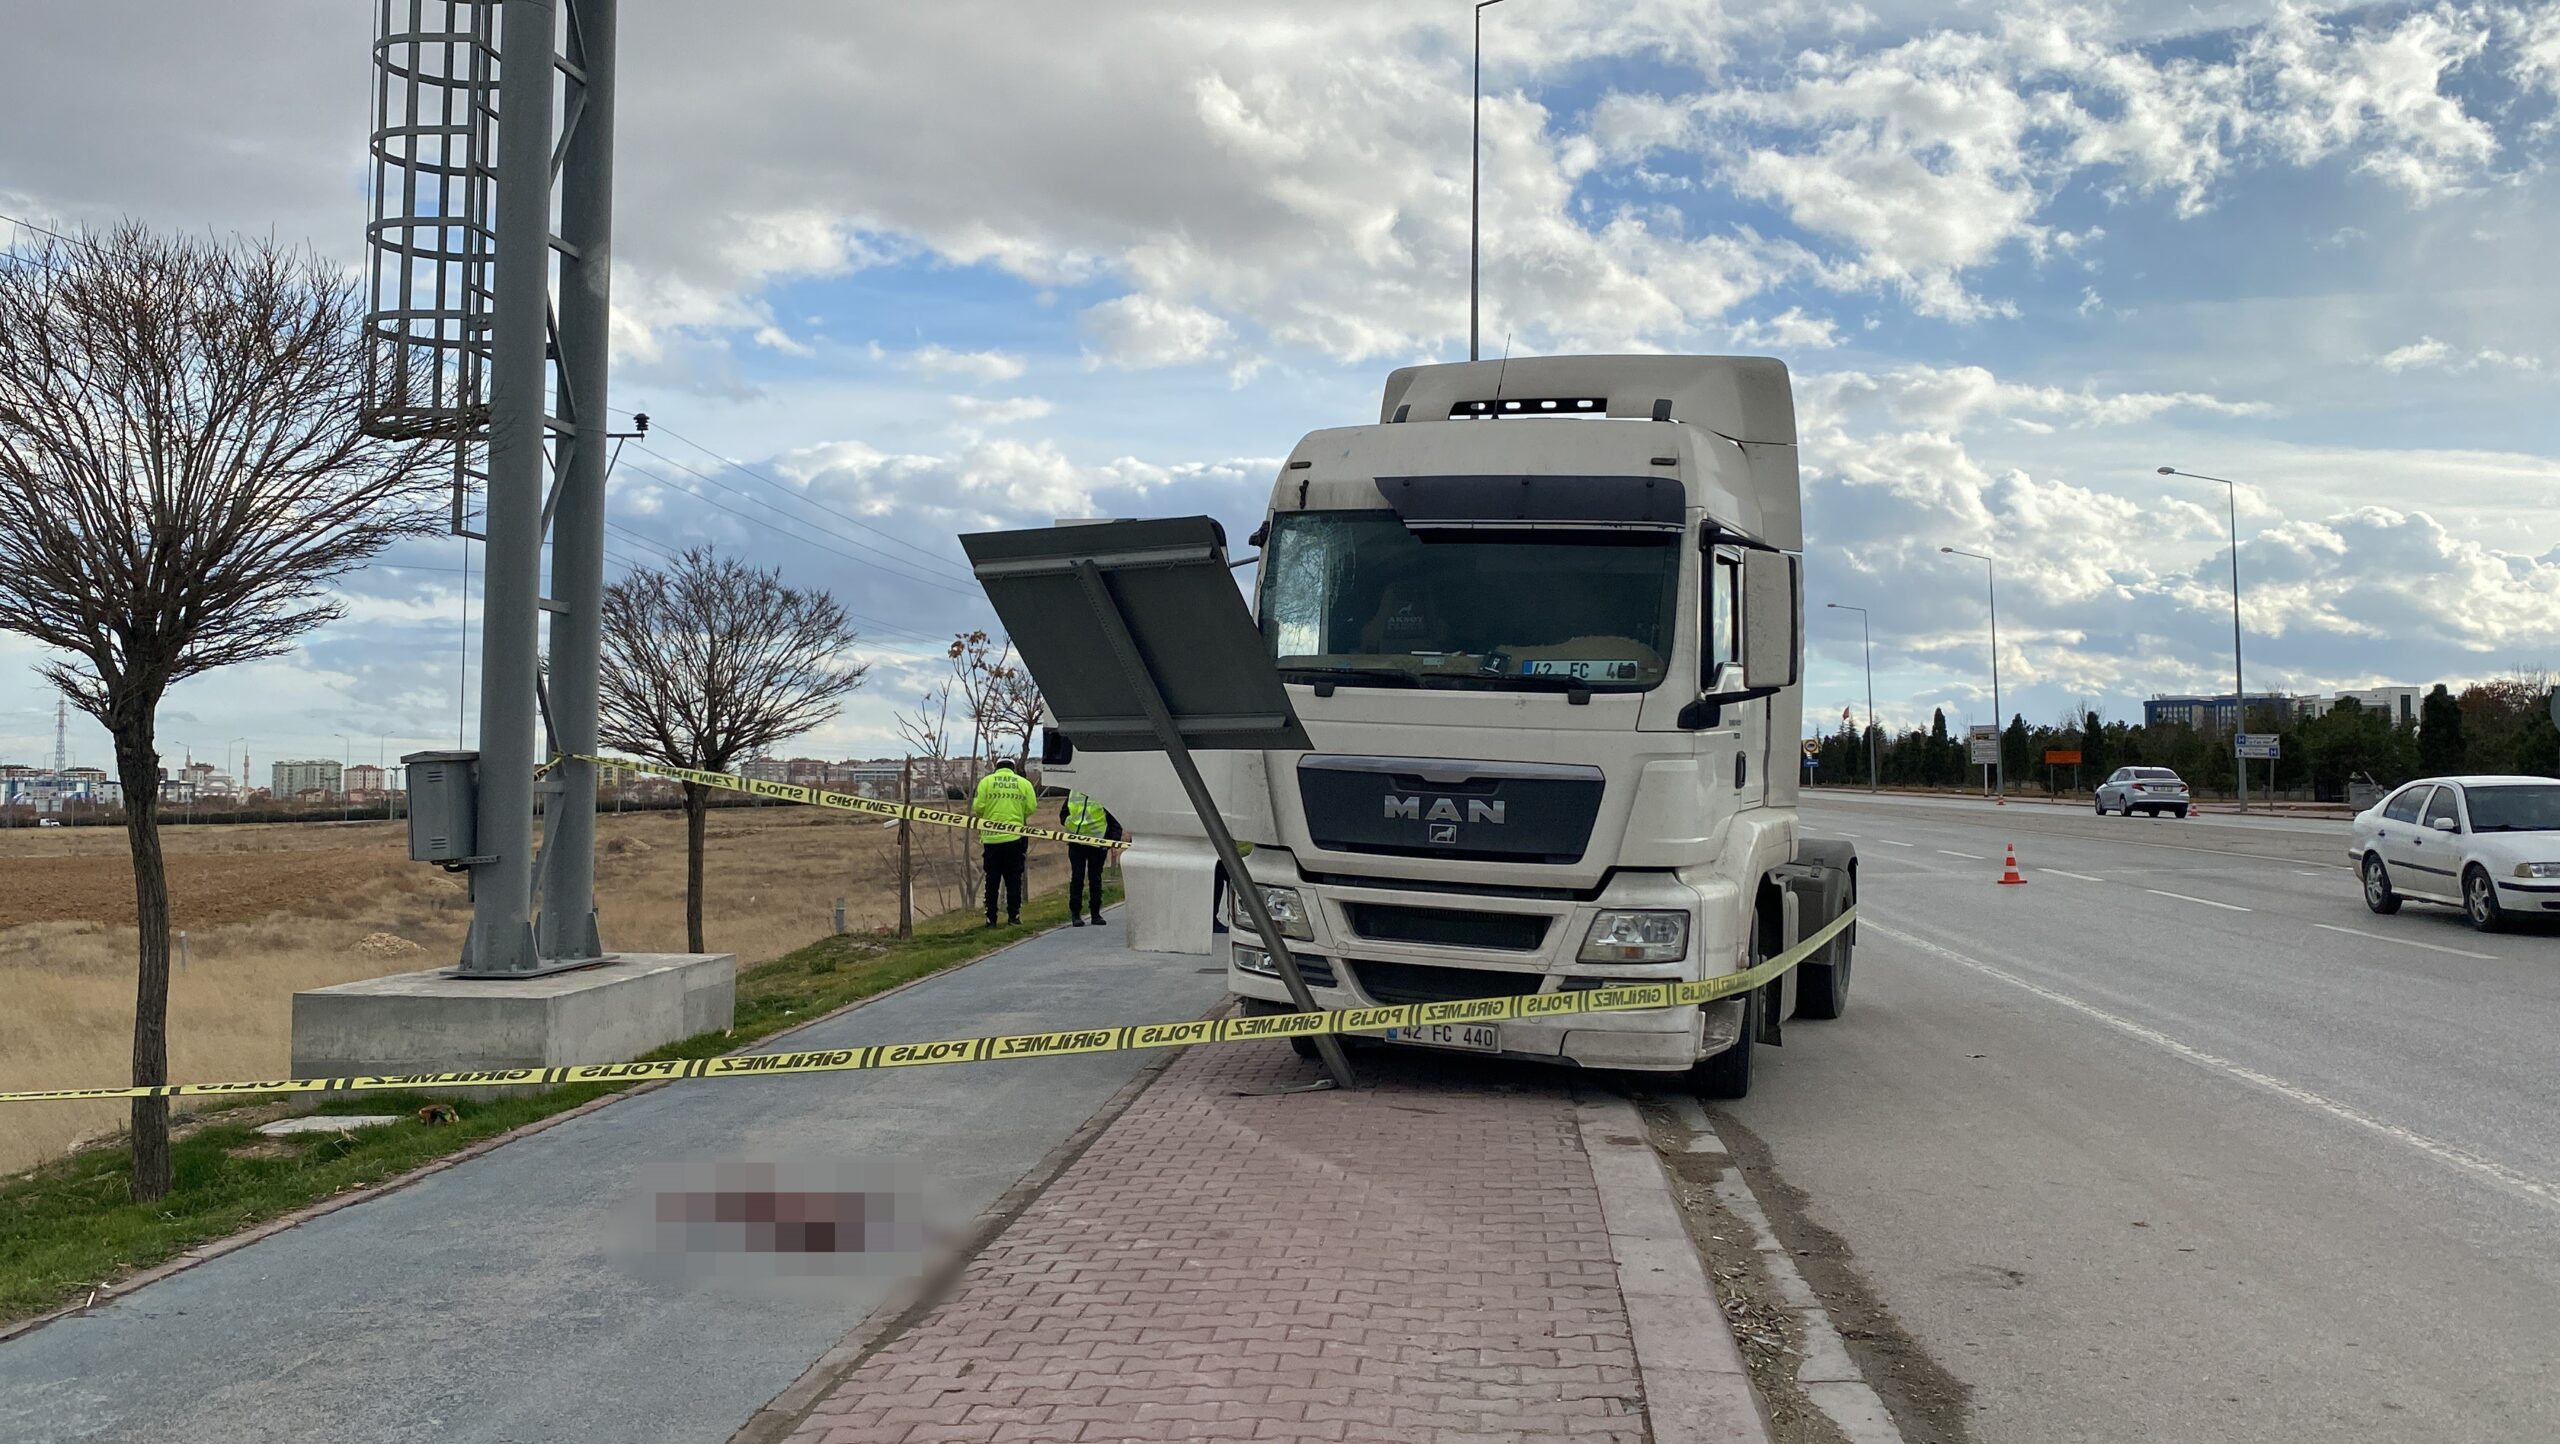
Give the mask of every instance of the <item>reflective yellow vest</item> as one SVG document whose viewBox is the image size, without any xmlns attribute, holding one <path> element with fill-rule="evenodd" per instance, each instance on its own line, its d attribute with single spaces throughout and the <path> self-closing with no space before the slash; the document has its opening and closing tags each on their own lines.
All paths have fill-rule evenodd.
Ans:
<svg viewBox="0 0 2560 1444">
<path fill-rule="evenodd" d="M 1071 791 L 1067 800 L 1065 831 L 1080 837 L 1106 838 L 1108 827 L 1108 813 L 1102 806 L 1080 791 Z"/>
<path fill-rule="evenodd" d="M 976 790 L 972 811 L 980 821 L 980 836 L 983 843 L 1003 843 L 1021 839 L 1020 827 L 1037 807 L 1036 789 L 1028 780 L 1011 771 L 999 769 L 983 778 Z"/>
</svg>

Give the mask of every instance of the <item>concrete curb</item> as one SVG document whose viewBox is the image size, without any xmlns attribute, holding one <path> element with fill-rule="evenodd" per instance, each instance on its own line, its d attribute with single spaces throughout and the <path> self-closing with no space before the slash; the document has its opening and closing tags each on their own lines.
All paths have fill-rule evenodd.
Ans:
<svg viewBox="0 0 2560 1444">
<path fill-rule="evenodd" d="M 394 1193 L 504 1145 L 566 1123 L 614 1103 L 671 1086 L 678 1080 L 659 1080 L 615 1092 L 480 1141 L 380 1182 L 355 1188 L 197 1248 L 124 1279 L 98 1285 L 84 1300 L 0 1328 L 1 1345 L 59 1320 L 83 1314 L 173 1276 L 329 1214 Z M 1032 933 L 976 957 L 907 981 L 742 1045 L 732 1053 L 760 1049 L 835 1018 L 1001 955 L 1058 929 Z"/>
<path fill-rule="evenodd" d="M 1627 1099 L 1590 1097 L 1576 1102 L 1577 1122 L 1598 1190 L 1641 1377 L 1653 1444 L 1768 1444 L 1772 1436 L 1768 1420 L 1687 1228 L 1675 1194 L 1637 1108 Z"/>
<path fill-rule="evenodd" d="M 1794 1315 L 1804 1349 L 1794 1377 L 1808 1400 L 1837 1427 L 1850 1444 L 1904 1444 L 1903 1436 L 1883 1400 L 1864 1378 L 1822 1302 L 1796 1266 L 1792 1255 L 1776 1234 L 1740 1169 L 1730 1166 L 1730 1155 L 1703 1107 L 1693 1099 L 1677 1098 L 1667 1103 L 1676 1120 L 1695 1135 L 1688 1151 L 1724 1159 L 1727 1164 L 1713 1186 L 1718 1202 L 1752 1231 L 1752 1244 L 1782 1306 Z"/>
</svg>

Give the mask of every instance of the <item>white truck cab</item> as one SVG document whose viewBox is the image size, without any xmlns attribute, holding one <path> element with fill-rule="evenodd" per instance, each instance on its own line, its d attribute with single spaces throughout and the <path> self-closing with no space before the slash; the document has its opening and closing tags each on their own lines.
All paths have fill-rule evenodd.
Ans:
<svg viewBox="0 0 2560 1444">
<path fill-rule="evenodd" d="M 1807 844 L 1798 832 L 1802 533 L 1791 390 L 1783 363 L 1765 358 L 1599 356 L 1417 366 L 1392 373 L 1377 424 L 1315 431 L 1290 452 L 1271 495 L 1254 592 L 1260 630 L 1315 748 L 1227 755 L 1214 789 L 1318 1002 L 1328 1008 L 1433 1001 L 1711 977 L 1744 969 L 1826 922 L 1855 897 L 1855 858 L 1845 843 Z M 1774 1042 L 1788 1013 L 1834 1017 L 1845 1002 L 1853 934 L 1844 931 L 1815 959 L 1752 994 L 1699 1007 L 1431 1028 L 1401 1041 L 1588 1067 L 1691 1072 L 1703 1092 L 1733 1097 L 1748 1089 L 1752 1040 Z M 1092 754 L 1050 768 L 1051 777 L 1161 817 L 1146 759 Z M 1262 948 L 1240 931 L 1229 950 L 1229 984 L 1248 1009 L 1286 1009 L 1288 997 Z"/>
</svg>

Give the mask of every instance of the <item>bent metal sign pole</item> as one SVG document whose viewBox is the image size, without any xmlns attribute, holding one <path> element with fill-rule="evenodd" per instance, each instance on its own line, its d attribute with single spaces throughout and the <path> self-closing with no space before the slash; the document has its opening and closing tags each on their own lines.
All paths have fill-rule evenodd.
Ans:
<svg viewBox="0 0 2560 1444">
<path fill-rule="evenodd" d="M 975 573 L 1036 679 L 1058 725 L 1080 750 L 1161 750 L 1168 759 L 1243 909 L 1301 1014 L 1321 1012 L 1243 860 L 1192 754 L 1194 747 L 1231 749 L 1306 748 L 1309 744 L 1228 568 L 1222 531 L 1213 519 L 1203 515 L 962 536 Z M 1337 1038 L 1318 1032 L 1312 1038 L 1334 1087 L 1349 1089 L 1354 1079 Z"/>
</svg>

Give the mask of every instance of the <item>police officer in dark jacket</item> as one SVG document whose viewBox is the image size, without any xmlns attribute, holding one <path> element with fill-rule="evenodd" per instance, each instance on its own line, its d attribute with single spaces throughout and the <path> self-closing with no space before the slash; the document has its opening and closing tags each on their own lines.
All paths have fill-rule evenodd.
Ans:
<svg viewBox="0 0 2560 1444">
<path fill-rule="evenodd" d="M 1103 806 L 1079 790 L 1070 790 L 1061 807 L 1061 828 L 1076 838 L 1094 840 L 1070 842 L 1067 849 L 1070 866 L 1069 900 L 1072 924 L 1078 927 L 1087 926 L 1088 915 L 1085 900 L 1090 885 L 1090 923 L 1103 925 L 1103 868 L 1111 849 L 1101 844 L 1122 837 L 1121 825 Z"/>
</svg>

